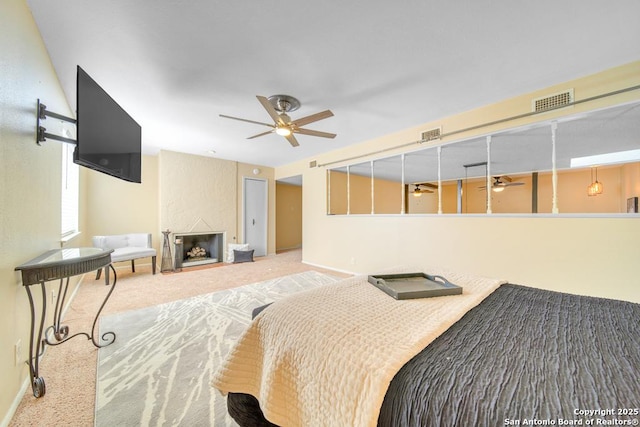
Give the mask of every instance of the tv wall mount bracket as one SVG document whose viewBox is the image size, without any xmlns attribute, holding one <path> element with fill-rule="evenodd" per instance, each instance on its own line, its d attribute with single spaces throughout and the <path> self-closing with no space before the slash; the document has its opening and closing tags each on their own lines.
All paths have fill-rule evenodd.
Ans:
<svg viewBox="0 0 640 427">
<path fill-rule="evenodd" d="M 77 124 L 77 120 L 49 111 L 46 106 L 40 102 L 38 98 L 37 105 L 36 144 L 39 145 L 48 138 L 76 145 L 77 141 L 74 139 L 52 134 L 47 132 L 45 127 L 41 126 L 40 121 L 50 117 L 70 123 Z"/>
</svg>

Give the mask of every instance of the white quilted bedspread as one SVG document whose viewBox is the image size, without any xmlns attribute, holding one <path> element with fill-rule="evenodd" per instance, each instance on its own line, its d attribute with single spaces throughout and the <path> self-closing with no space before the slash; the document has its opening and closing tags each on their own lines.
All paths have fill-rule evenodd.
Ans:
<svg viewBox="0 0 640 427">
<path fill-rule="evenodd" d="M 273 304 L 258 316 L 233 348 L 213 379 L 213 386 L 223 393 L 234 392 L 250 394 L 258 398 L 266 419 L 280 426 L 375 426 L 384 397 L 391 380 L 401 367 L 504 282 L 493 279 L 470 277 L 450 272 L 439 273 L 429 269 L 412 271 L 426 271 L 431 274 L 441 274 L 453 283 L 463 287 L 463 295 L 397 301 L 368 283 L 366 276 L 356 277 L 290 296 Z"/>
</svg>

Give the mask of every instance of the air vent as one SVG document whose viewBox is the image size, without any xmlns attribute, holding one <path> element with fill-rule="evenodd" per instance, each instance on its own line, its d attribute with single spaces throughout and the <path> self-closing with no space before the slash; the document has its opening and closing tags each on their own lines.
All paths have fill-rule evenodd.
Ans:
<svg viewBox="0 0 640 427">
<path fill-rule="evenodd" d="M 534 99 L 532 101 L 532 111 L 537 112 L 541 112 L 561 108 L 569 105 L 573 102 L 574 98 L 572 89 L 566 91 L 543 97 Z"/>
<path fill-rule="evenodd" d="M 441 132 L 441 128 L 440 127 L 432 129 L 421 132 L 421 142 L 426 142 L 428 141 L 440 139 Z"/>
<path fill-rule="evenodd" d="M 312 168 L 316 167 L 317 165 L 317 161 L 313 160 L 315 161 L 312 161 L 309 163 L 309 167 Z"/>
</svg>

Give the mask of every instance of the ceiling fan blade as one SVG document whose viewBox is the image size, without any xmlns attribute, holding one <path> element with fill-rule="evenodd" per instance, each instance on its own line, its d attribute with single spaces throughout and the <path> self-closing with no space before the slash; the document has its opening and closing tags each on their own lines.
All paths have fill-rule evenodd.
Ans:
<svg viewBox="0 0 640 427">
<path fill-rule="evenodd" d="M 324 111 L 307 116 L 303 117 L 292 122 L 292 124 L 298 127 L 301 127 L 308 124 L 333 116 L 333 114 L 329 109 Z"/>
<path fill-rule="evenodd" d="M 295 128 L 294 127 L 293 132 L 312 136 L 328 138 L 335 138 L 336 134 L 331 133 L 312 130 L 299 128 Z"/>
<path fill-rule="evenodd" d="M 272 127 L 274 126 L 271 124 L 264 123 L 246 119 L 220 114 L 219 116 L 225 118 L 241 121 L 250 123 L 262 125 Z"/>
<path fill-rule="evenodd" d="M 280 116 L 273 106 L 266 97 L 262 96 L 257 96 L 257 98 L 262 105 L 276 124 L 286 125 L 284 124 L 286 124 Z"/>
<path fill-rule="evenodd" d="M 510 182 L 503 185 L 508 186 L 516 186 L 523 185 L 526 183 L 522 182 Z"/>
<path fill-rule="evenodd" d="M 422 183 L 416 184 L 414 185 L 425 186 L 434 189 L 438 189 L 438 185 L 436 184 L 430 183 L 426 182 L 428 183 Z"/>
<path fill-rule="evenodd" d="M 253 139 L 262 136 L 270 134 L 274 132 L 274 130 L 269 130 L 271 131 L 262 132 L 264 133 L 259 133 L 259 134 L 248 137 L 247 139 Z"/>
<path fill-rule="evenodd" d="M 284 137 L 290 142 L 291 146 L 296 147 L 300 145 L 296 139 L 293 134 L 291 134 Z"/>
</svg>

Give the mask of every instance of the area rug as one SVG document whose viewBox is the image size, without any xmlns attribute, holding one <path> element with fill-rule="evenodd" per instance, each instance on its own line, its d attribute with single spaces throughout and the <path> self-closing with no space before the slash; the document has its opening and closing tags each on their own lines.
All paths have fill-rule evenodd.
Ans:
<svg viewBox="0 0 640 427">
<path fill-rule="evenodd" d="M 236 426 L 226 411 L 226 400 L 210 385 L 212 376 L 230 348 L 250 322 L 253 309 L 294 293 L 336 282 L 341 278 L 311 271 L 164 304 L 103 317 L 100 322 L 100 334 L 112 331 L 118 336 L 114 344 L 100 349 L 98 355 L 95 426 L 99 427 L 124 426 Z"/>
</svg>

